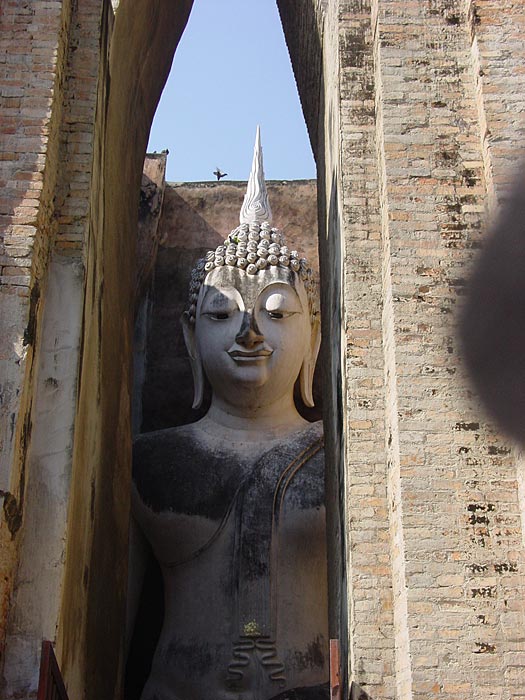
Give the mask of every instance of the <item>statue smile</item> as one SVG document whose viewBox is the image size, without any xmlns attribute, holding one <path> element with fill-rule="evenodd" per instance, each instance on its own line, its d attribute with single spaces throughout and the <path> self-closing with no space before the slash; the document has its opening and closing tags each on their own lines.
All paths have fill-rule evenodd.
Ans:
<svg viewBox="0 0 525 700">
<path fill-rule="evenodd" d="M 273 354 L 273 350 L 263 348 L 255 350 L 232 350 L 228 351 L 229 356 L 235 361 L 245 362 L 248 361 L 254 361 L 263 360 L 269 358 Z"/>
</svg>

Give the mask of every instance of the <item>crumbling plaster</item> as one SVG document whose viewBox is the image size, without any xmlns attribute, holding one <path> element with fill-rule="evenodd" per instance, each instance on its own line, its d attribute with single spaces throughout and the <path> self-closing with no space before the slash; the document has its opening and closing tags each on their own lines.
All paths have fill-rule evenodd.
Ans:
<svg viewBox="0 0 525 700">
<path fill-rule="evenodd" d="M 2 118 L 0 122 L 4 148 L 0 168 L 0 182 L 2 186 L 0 250 L 0 378 L 0 487 L 3 500 L 3 516 L 0 522 L 0 650 L 4 649 L 11 596 L 20 544 L 20 529 L 24 520 L 28 454 L 31 442 L 33 420 L 32 415 L 42 315 L 41 297 L 46 291 L 47 266 L 57 227 L 54 196 L 60 172 L 61 125 L 66 63 L 70 25 L 70 3 L 66 1 L 31 7 L 14 3 L 2 10 L 0 40 L 6 69 L 2 76 Z M 31 44 L 35 32 L 41 32 L 40 50 L 32 53 Z"/>
</svg>

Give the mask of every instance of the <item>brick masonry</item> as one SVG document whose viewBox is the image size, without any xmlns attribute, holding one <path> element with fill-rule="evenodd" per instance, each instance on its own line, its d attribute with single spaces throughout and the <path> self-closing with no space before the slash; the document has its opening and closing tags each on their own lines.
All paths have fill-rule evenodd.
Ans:
<svg viewBox="0 0 525 700">
<path fill-rule="evenodd" d="M 25 474 L 25 455 L 31 430 L 29 385 L 32 377 L 34 336 L 42 281 L 54 228 L 52 206 L 59 135 L 60 86 L 63 76 L 65 41 L 67 34 L 68 3 L 53 1 L 38 3 L 8 1 L 2 3 L 0 18 L 0 130 L 2 146 L 0 165 L 0 319 L 0 485 L 4 496 L 4 514 L 0 526 L 0 620 L 0 649 L 4 646 L 5 623 L 8 613 L 16 551 L 15 537 L 20 527 L 23 509 Z"/>
<path fill-rule="evenodd" d="M 466 4 L 458 2 L 377 2 L 370 3 L 371 22 L 356 39 L 356 10 L 364 10 L 364 3 L 346 3 L 343 55 L 350 64 L 342 96 L 342 113 L 356 116 L 342 132 L 343 142 L 369 139 L 367 154 L 376 156 L 377 199 L 372 195 L 372 216 L 380 231 L 382 263 L 380 297 L 385 400 L 379 411 L 356 409 L 354 391 L 360 380 L 348 378 L 348 443 L 366 434 L 373 440 L 383 413 L 386 469 L 379 483 L 379 496 L 386 485 L 387 510 L 378 508 L 372 513 L 372 541 L 382 542 L 381 522 L 389 527 L 391 583 L 367 576 L 375 605 L 392 590 L 394 635 L 376 615 L 360 622 L 354 606 L 354 640 L 357 647 L 373 645 L 372 639 L 395 641 L 394 682 L 389 682 L 384 668 L 356 649 L 354 677 L 373 697 L 426 698 L 437 697 L 521 697 L 518 668 L 524 662 L 519 620 L 523 621 L 523 554 L 515 461 L 508 445 L 488 426 L 466 382 L 455 327 L 472 255 L 480 245 L 487 204 L 504 196 L 523 136 L 519 121 L 525 85 L 522 72 L 523 46 L 512 41 L 523 33 L 524 7 L 512 3 L 508 15 L 489 3 Z M 351 74 L 369 67 L 372 76 L 375 120 L 357 124 L 356 103 L 344 105 L 346 90 L 351 88 Z M 348 268 L 346 302 L 358 296 L 372 299 L 371 279 L 378 281 L 377 269 L 363 291 Z M 357 178 L 351 172 L 344 189 L 353 203 Z M 369 224 L 363 234 L 371 248 L 378 229 Z M 361 575 L 354 585 L 353 598 L 361 597 L 366 580 Z M 351 339 L 357 324 L 352 312 L 346 330 Z M 348 462 L 346 467 L 353 475 L 366 468 Z M 514 60 L 509 65 L 504 36 L 508 38 Z M 345 239 L 349 258 L 355 250 L 354 240 Z M 349 345 L 351 367 L 355 363 L 356 347 Z M 348 552 L 356 574 L 354 545 Z M 370 363 L 372 347 L 363 352 Z M 367 314 L 370 323 L 378 312 Z"/>
</svg>

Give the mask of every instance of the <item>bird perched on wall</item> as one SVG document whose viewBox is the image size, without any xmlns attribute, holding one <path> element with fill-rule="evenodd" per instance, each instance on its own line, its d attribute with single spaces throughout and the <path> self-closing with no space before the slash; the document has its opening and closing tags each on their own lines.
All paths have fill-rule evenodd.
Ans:
<svg viewBox="0 0 525 700">
<path fill-rule="evenodd" d="M 227 176 L 227 173 L 222 172 L 218 166 L 217 166 L 216 170 L 212 173 L 217 176 L 217 181 L 220 181 L 221 178 Z"/>
</svg>

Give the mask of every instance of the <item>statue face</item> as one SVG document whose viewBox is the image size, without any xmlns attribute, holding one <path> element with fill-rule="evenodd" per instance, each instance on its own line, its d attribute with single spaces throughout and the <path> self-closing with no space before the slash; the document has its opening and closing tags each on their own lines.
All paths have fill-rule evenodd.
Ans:
<svg viewBox="0 0 525 700">
<path fill-rule="evenodd" d="M 252 276 L 237 268 L 224 266 L 211 271 L 206 278 L 200 293 L 196 311 L 195 338 L 205 373 L 214 392 L 230 402 L 241 406 L 256 400 L 260 405 L 273 401 L 289 392 L 298 376 L 305 356 L 310 350 L 310 323 L 307 297 L 303 284 L 291 270 L 278 267 L 269 267 Z"/>
</svg>

